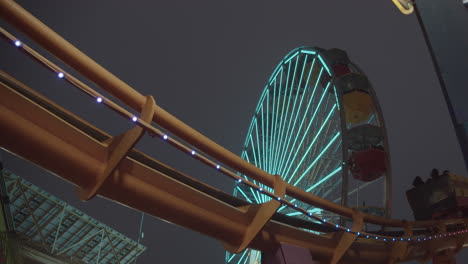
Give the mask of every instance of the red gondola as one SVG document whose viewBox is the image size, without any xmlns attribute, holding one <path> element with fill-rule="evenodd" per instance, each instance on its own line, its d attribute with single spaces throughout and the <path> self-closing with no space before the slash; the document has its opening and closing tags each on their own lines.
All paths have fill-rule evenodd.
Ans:
<svg viewBox="0 0 468 264">
<path fill-rule="evenodd" d="M 332 66 L 333 71 L 337 77 L 339 77 L 346 74 L 351 73 L 351 71 L 349 67 L 347 65 L 343 64 L 337 64 Z"/>
<path fill-rule="evenodd" d="M 369 182 L 379 178 L 383 176 L 386 170 L 386 153 L 384 150 L 377 148 L 371 148 L 361 151 L 353 152 L 349 160 L 349 167 L 353 177 L 356 179 L 367 182 Z"/>
</svg>

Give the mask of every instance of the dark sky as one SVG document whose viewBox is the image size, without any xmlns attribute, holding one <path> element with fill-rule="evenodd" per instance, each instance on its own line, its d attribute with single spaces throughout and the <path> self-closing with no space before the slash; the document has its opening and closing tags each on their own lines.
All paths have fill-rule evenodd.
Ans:
<svg viewBox="0 0 468 264">
<path fill-rule="evenodd" d="M 92 58 L 143 94 L 152 94 L 158 104 L 185 122 L 235 153 L 240 153 L 251 118 L 263 87 L 277 63 L 292 49 L 299 46 L 335 47 L 346 50 L 351 60 L 360 65 L 373 84 L 381 104 L 388 131 L 394 179 L 394 218 L 413 219 L 404 194 L 415 175 L 427 176 L 432 168 L 448 169 L 461 175 L 467 175 L 445 103 L 415 15 L 403 16 L 390 1 L 361 0 L 345 1 L 289 0 L 223 1 L 218 0 L 184 1 L 141 1 L 101 0 L 61 1 L 43 0 L 39 1 L 17 1 L 24 7 Z M 102 129 L 115 135 L 131 127 L 129 123 L 98 105 L 15 50 L 11 45 L 0 42 L 0 68 Z M 224 251 L 217 241 L 177 226 L 146 216 L 144 224 L 145 237 L 141 243 L 149 247 L 137 263 L 224 263 Z M 75 187 L 48 173 L 10 155 L 2 154 L 6 167 L 124 234 L 136 239 L 140 214 L 129 208 L 100 198 L 84 203 L 79 201 L 75 193 Z M 191 175 L 227 192 L 231 192 L 233 186 L 230 180 L 209 170 L 169 147 L 145 137 L 137 148 Z M 30 45 L 29 40 L 0 20 L 1 25 Z M 52 58 L 47 52 L 40 52 Z"/>
</svg>

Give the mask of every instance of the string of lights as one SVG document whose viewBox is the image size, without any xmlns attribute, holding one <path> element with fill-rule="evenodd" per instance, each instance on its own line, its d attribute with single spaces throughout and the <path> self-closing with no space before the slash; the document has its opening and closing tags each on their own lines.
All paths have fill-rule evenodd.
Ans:
<svg viewBox="0 0 468 264">
<path fill-rule="evenodd" d="M 403 241 L 416 243 L 436 239 L 451 237 L 466 234 L 468 230 L 462 229 L 454 231 L 428 235 L 406 236 L 395 237 L 375 234 L 363 231 L 354 231 L 347 227 L 330 221 L 303 208 L 294 203 L 274 194 L 274 193 L 264 189 L 260 186 L 242 177 L 199 153 L 193 148 L 186 145 L 161 130 L 142 120 L 136 115 L 125 109 L 77 79 L 44 57 L 0 27 L 0 35 L 9 42 L 35 60 L 56 74 L 59 79 L 63 79 L 94 99 L 97 103 L 102 104 L 134 123 L 140 126 L 152 137 L 157 137 L 212 168 L 235 180 L 237 184 L 242 184 L 254 189 L 260 193 L 267 196 L 292 209 L 313 220 L 336 230 L 356 235 L 356 238 L 365 239 L 372 239 L 384 242 L 398 242 Z"/>
</svg>

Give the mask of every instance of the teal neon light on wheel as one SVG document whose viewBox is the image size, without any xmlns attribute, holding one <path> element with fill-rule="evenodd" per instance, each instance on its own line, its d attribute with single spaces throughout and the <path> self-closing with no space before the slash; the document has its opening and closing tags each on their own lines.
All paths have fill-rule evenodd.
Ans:
<svg viewBox="0 0 468 264">
<path fill-rule="evenodd" d="M 291 51 L 278 65 L 273 72 L 264 89 L 249 127 L 241 157 L 256 166 L 273 175 L 280 175 L 283 180 L 305 191 L 331 201 L 371 213 L 390 216 L 391 187 L 390 164 L 384 122 L 375 94 L 367 78 L 358 67 L 349 60 L 345 52 L 337 49 L 325 50 L 317 48 L 302 47 Z M 269 197 L 245 185 L 239 184 L 234 187 L 234 195 L 251 203 L 263 203 L 269 201 Z M 233 264 L 261 263 L 261 252 L 249 249 L 237 254 L 226 253 L 226 263 Z M 290 197 L 286 198 L 312 213 L 337 223 L 341 220 L 335 215 L 307 205 Z M 277 212 L 292 217 L 312 221 L 308 217 L 286 206 L 281 206 Z M 269 188 L 241 174 L 246 179 L 260 185 L 263 189 L 273 191 Z M 383 199 L 376 199 L 375 194 L 380 196 L 383 190 Z"/>
</svg>

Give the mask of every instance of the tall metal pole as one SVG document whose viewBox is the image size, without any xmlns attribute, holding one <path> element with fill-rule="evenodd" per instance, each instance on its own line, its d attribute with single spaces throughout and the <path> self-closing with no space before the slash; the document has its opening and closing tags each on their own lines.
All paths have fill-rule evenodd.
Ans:
<svg viewBox="0 0 468 264">
<path fill-rule="evenodd" d="M 445 0 L 441 1 L 429 0 L 416 0 L 415 12 L 431 56 L 432 61 L 450 114 L 465 162 L 465 165 L 468 171 L 468 9 L 462 0 Z"/>
<path fill-rule="evenodd" d="M 140 225 L 139 230 L 137 242 L 136 254 L 134 264 L 137 264 L 138 252 L 138 248 L 140 244 L 140 241 L 143 235 L 142 230 L 143 226 L 143 222 L 145 213 L 143 212 L 142 211 Z"/>
</svg>

